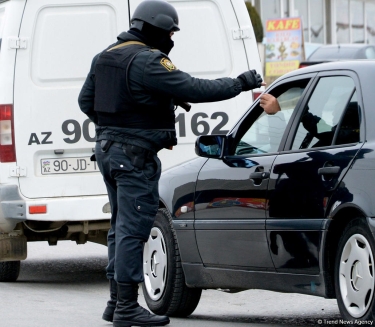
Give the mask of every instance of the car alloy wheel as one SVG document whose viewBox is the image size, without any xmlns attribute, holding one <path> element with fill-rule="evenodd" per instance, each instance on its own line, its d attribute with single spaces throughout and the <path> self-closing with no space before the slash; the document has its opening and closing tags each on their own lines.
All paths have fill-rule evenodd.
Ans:
<svg viewBox="0 0 375 327">
<path fill-rule="evenodd" d="M 144 247 L 143 259 L 144 265 L 144 283 L 142 284 L 143 294 L 148 307 L 154 313 L 158 315 L 165 315 L 177 317 L 185 317 L 189 315 L 194 311 L 198 304 L 200 299 L 202 290 L 197 288 L 190 288 L 186 285 L 184 273 L 182 267 L 177 238 L 173 225 L 172 218 L 168 210 L 163 208 L 158 210 L 153 227 L 148 240 Z"/>
<path fill-rule="evenodd" d="M 374 290 L 374 271 L 373 273 L 374 262 L 373 255 L 369 243 L 363 235 L 355 234 L 348 239 L 342 253 L 340 263 L 340 288 L 344 304 L 347 310 L 353 317 L 358 318 L 365 314 L 369 307 Z"/>
<path fill-rule="evenodd" d="M 340 240 L 337 254 L 335 276 L 335 281 L 337 300 L 341 314 L 348 320 L 364 320 L 371 319 L 372 315 L 372 308 L 374 301 L 375 278 L 374 275 L 374 241 L 371 233 L 362 219 L 355 219 L 346 228 Z"/>
<path fill-rule="evenodd" d="M 165 242 L 163 235 L 160 229 L 156 227 L 153 227 L 150 234 L 148 242 L 145 244 L 143 256 L 144 262 L 143 266 L 144 272 L 144 283 L 148 294 L 153 301 L 159 300 L 163 293 L 165 288 L 166 277 L 168 260 L 167 259 L 166 249 Z"/>
</svg>

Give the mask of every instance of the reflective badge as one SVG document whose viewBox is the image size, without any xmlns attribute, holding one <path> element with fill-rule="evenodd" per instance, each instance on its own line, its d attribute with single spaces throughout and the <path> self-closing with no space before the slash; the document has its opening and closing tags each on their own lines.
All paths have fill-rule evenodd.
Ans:
<svg viewBox="0 0 375 327">
<path fill-rule="evenodd" d="M 177 68 L 169 59 L 165 58 L 163 58 L 160 62 L 162 66 L 166 68 L 168 71 L 172 71 L 177 69 Z"/>
</svg>

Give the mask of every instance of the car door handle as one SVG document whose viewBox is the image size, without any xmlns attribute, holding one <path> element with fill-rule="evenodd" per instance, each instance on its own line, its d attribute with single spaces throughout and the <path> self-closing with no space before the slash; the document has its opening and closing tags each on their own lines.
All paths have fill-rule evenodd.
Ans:
<svg viewBox="0 0 375 327">
<path fill-rule="evenodd" d="M 340 167 L 338 166 L 330 166 L 332 167 L 327 167 L 319 168 L 318 170 L 318 174 L 321 175 L 327 175 L 332 174 L 330 175 L 337 174 L 340 172 Z"/>
<path fill-rule="evenodd" d="M 270 174 L 269 172 L 254 172 L 250 174 L 250 179 L 265 179 L 269 178 Z"/>
</svg>

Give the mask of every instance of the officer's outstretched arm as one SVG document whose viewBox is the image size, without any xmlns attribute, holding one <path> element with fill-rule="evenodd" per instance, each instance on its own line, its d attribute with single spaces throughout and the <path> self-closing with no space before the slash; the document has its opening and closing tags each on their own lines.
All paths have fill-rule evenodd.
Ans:
<svg viewBox="0 0 375 327">
<path fill-rule="evenodd" d="M 194 103 L 220 101 L 232 98 L 236 96 L 243 91 L 251 89 L 248 83 L 244 88 L 243 83 L 239 77 L 235 79 L 226 77 L 213 80 L 195 78 L 188 74 L 180 70 L 164 55 L 160 52 L 155 52 L 149 55 L 143 74 L 143 79 L 144 87 L 148 90 L 169 96 L 173 98 L 178 98 L 184 101 Z M 259 87 L 260 83 L 255 73 L 253 88 Z M 254 73 L 248 73 L 249 76 Z"/>
</svg>

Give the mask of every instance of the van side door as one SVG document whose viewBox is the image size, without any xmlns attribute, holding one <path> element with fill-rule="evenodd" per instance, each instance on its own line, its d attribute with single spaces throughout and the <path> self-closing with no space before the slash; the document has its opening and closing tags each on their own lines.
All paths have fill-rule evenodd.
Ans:
<svg viewBox="0 0 375 327">
<path fill-rule="evenodd" d="M 63 0 L 27 1 L 23 15 L 19 36 L 26 46 L 17 50 L 15 72 L 14 101 L 14 123 L 17 164 L 21 172 L 18 177 L 21 193 L 28 198 L 95 195 L 106 194 L 105 186 L 95 162 L 90 161 L 95 142 L 95 125 L 80 110 L 77 99 L 81 88 L 90 69 L 92 58 L 109 45 L 115 42 L 118 34 L 128 27 L 128 10 L 126 1 L 114 0 L 109 3 L 93 0 L 74 0 L 67 2 Z"/>
</svg>

